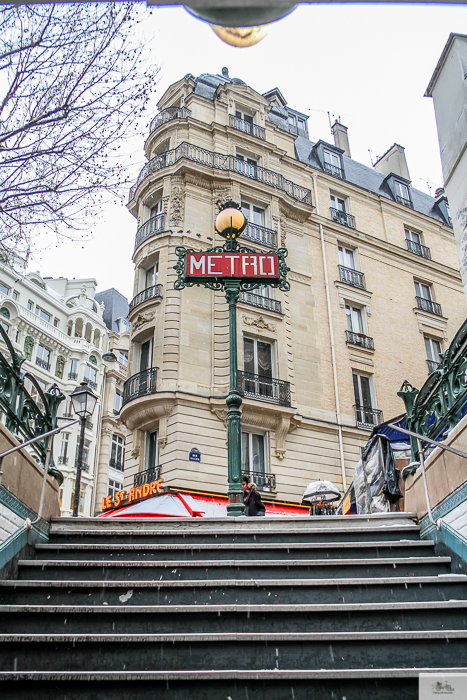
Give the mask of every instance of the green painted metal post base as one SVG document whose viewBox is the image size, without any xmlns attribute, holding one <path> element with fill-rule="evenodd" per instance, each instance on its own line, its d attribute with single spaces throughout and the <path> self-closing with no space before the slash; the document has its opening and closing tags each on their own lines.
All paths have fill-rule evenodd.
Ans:
<svg viewBox="0 0 467 700">
<path fill-rule="evenodd" d="M 243 516 L 244 512 L 243 496 L 241 488 L 241 414 L 240 407 L 243 401 L 237 390 L 237 331 L 236 308 L 240 290 L 240 281 L 236 280 L 225 281 L 225 288 L 226 300 L 229 305 L 229 334 L 230 356 L 230 389 L 226 401 L 228 409 L 227 423 L 228 445 L 228 496 L 227 515 L 231 517 Z"/>
</svg>

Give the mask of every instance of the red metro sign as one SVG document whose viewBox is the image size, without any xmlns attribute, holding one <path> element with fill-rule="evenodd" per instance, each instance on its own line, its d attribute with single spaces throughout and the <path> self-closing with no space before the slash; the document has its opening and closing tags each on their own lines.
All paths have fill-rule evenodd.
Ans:
<svg viewBox="0 0 467 700">
<path fill-rule="evenodd" d="M 186 259 L 185 279 L 201 278 L 206 279 L 214 278 L 233 279 L 253 279 L 258 280 L 263 279 L 265 283 L 278 280 L 279 274 L 278 256 L 274 253 L 265 254 L 261 253 L 221 252 L 188 252 Z"/>
</svg>

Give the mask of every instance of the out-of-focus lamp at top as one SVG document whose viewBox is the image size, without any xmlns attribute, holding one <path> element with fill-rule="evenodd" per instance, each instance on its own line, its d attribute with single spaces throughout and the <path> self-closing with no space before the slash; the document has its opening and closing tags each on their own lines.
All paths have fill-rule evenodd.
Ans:
<svg viewBox="0 0 467 700">
<path fill-rule="evenodd" d="M 220 211 L 216 218 L 215 227 L 216 232 L 223 237 L 230 240 L 234 240 L 240 236 L 245 229 L 248 222 L 242 211 L 236 203 L 229 199 L 225 204 L 221 206 Z"/>
<path fill-rule="evenodd" d="M 220 39 L 231 46 L 239 48 L 244 48 L 252 46 L 260 42 L 267 34 L 267 26 L 241 27 L 226 27 L 210 24 L 211 28 Z"/>
</svg>

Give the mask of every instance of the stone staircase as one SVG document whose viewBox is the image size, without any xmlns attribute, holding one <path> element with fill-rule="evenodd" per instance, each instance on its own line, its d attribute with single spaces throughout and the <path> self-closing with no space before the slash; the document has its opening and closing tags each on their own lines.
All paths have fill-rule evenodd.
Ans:
<svg viewBox="0 0 467 700">
<path fill-rule="evenodd" d="M 19 580 L 0 582 L 0 697 L 25 700 L 276 700 L 405 700 L 418 698 L 418 673 L 441 669 L 467 673 L 467 576 L 453 573 L 450 557 L 435 556 L 433 541 L 420 541 L 418 524 L 410 514 L 388 514 L 375 516 L 233 519 L 162 519 L 156 520 L 54 519 L 49 543 L 36 546 L 35 559 L 19 561 Z"/>
</svg>

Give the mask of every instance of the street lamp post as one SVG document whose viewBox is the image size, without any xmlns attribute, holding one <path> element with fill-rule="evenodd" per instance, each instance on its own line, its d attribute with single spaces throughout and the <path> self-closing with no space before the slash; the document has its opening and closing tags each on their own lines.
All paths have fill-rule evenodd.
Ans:
<svg viewBox="0 0 467 700">
<path fill-rule="evenodd" d="M 79 508 L 81 475 L 86 422 L 93 413 L 98 398 L 91 390 L 86 382 L 82 382 L 70 395 L 74 411 L 80 420 L 80 436 L 78 450 L 78 457 L 76 471 L 75 487 L 73 505 L 73 517 L 77 517 Z"/>
<path fill-rule="evenodd" d="M 224 290 L 229 309 L 229 339 L 230 353 L 229 391 L 226 402 L 228 408 L 227 421 L 228 451 L 228 496 L 227 515 L 233 517 L 244 515 L 244 507 L 241 488 L 241 410 L 242 398 L 237 386 L 237 329 L 236 308 L 240 290 L 250 291 L 264 285 L 272 286 L 287 291 L 291 288 L 287 280 L 288 268 L 285 261 L 288 251 L 284 248 L 266 253 L 243 246 L 238 246 L 237 239 L 242 234 L 248 223 L 238 204 L 230 200 L 220 207 L 215 226 L 216 232 L 227 240 L 223 246 L 215 246 L 205 251 L 177 247 L 175 251 L 178 257 L 178 263 L 174 268 L 179 276 L 173 286 L 178 290 L 195 285 L 201 285 L 213 290 Z"/>
</svg>

